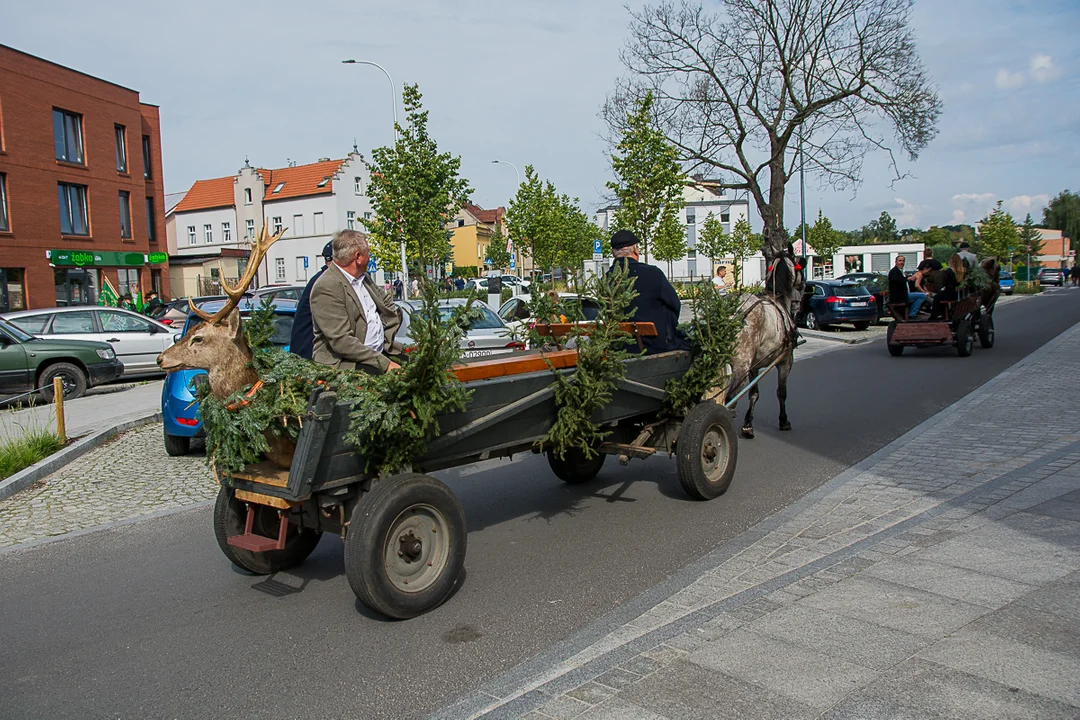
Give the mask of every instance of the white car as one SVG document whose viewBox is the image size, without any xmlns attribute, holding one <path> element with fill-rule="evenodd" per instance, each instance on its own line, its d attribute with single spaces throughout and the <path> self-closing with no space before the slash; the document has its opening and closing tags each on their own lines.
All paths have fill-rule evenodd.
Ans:
<svg viewBox="0 0 1080 720">
<path fill-rule="evenodd" d="M 504 323 L 497 315 L 481 303 L 475 303 L 474 307 L 478 315 L 471 323 L 466 335 L 462 337 L 460 343 L 466 358 L 475 358 L 508 353 L 525 349 L 525 344 L 514 339 Z M 420 306 L 420 301 L 397 301 L 396 306 L 402 311 L 402 322 L 395 339 L 405 345 L 414 344 L 409 333 L 412 315 Z M 444 319 L 449 318 L 455 308 L 465 304 L 466 300 L 460 297 L 441 301 L 439 305 L 440 313 Z"/>
<path fill-rule="evenodd" d="M 172 345 L 176 329 L 134 312 L 119 308 L 88 306 L 72 306 L 9 313 L 5 317 L 10 323 L 35 336 L 48 339 L 94 340 L 109 343 L 124 366 L 123 377 L 160 373 L 156 360 L 157 356 Z"/>
<path fill-rule="evenodd" d="M 513 297 L 501 305 L 497 315 L 505 322 L 508 328 L 515 329 L 519 327 L 524 323 L 536 321 L 530 316 L 529 297 Z M 580 298 L 576 293 L 560 292 L 559 296 L 560 302 L 572 301 L 581 303 L 583 316 L 586 322 L 595 320 L 601 307 L 598 302 L 590 298 Z"/>
</svg>

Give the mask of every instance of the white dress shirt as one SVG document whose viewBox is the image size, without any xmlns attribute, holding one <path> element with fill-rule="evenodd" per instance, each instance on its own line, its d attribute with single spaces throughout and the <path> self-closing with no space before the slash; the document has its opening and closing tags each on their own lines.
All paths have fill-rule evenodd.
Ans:
<svg viewBox="0 0 1080 720">
<path fill-rule="evenodd" d="M 335 265 L 343 274 L 355 293 L 363 309 L 367 325 L 366 337 L 364 339 L 364 344 L 376 352 L 381 353 L 384 347 L 384 328 L 382 319 L 377 307 L 367 288 L 363 285 L 363 281 L 366 275 L 355 278 L 335 263 Z"/>
</svg>

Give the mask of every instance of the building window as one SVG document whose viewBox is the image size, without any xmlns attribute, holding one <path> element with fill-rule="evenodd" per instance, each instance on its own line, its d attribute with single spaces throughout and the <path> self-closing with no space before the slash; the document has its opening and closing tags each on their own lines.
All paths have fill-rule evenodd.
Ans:
<svg viewBox="0 0 1080 720">
<path fill-rule="evenodd" d="M 286 277 L 286 273 L 285 258 L 275 258 L 275 275 L 276 281 L 281 282 L 285 281 Z"/>
<path fill-rule="evenodd" d="M 331 178 L 328 176 L 325 177 L 323 177 L 317 185 L 317 187 L 321 188 L 326 186 Z"/>
<path fill-rule="evenodd" d="M 244 193 L 245 205 L 252 205 L 252 190 L 249 188 L 245 188 Z"/>
<path fill-rule="evenodd" d="M 313 234 L 318 235 L 325 233 L 324 217 L 322 212 L 315 212 L 313 215 Z"/>
<path fill-rule="evenodd" d="M 356 213 L 353 211 L 347 211 L 346 224 L 347 222 L 347 228 L 351 230 L 355 229 L 355 217 Z"/>
<path fill-rule="evenodd" d="M 283 228 L 282 219 L 280 216 L 277 216 L 272 218 L 273 234 L 280 234 Z"/>
<path fill-rule="evenodd" d="M 231 222 L 223 222 L 221 227 L 222 231 L 222 241 L 225 243 L 231 243 Z"/>
<path fill-rule="evenodd" d="M 24 281 L 24 268 L 0 268 L 0 312 L 12 312 L 26 309 Z"/>
<path fill-rule="evenodd" d="M 689 226 L 695 224 L 696 220 L 696 212 L 695 208 L 689 207 L 686 210 L 686 222 Z"/>
<path fill-rule="evenodd" d="M 364 220 L 370 220 L 372 216 L 372 212 L 364 212 L 363 215 Z"/>
<path fill-rule="evenodd" d="M 249 239 L 253 239 L 255 236 L 255 223 L 253 219 L 247 219 L 246 222 L 246 237 Z"/>
<path fill-rule="evenodd" d="M 307 282 L 307 266 L 308 258 L 305 256 L 299 256 L 295 258 L 296 270 L 296 278 L 297 282 Z"/>
<path fill-rule="evenodd" d="M 152 290 L 160 295 L 162 294 L 162 279 L 161 270 L 155 269 L 151 269 L 151 284 Z"/>
<path fill-rule="evenodd" d="M 58 183 L 58 193 L 61 229 L 62 234 L 77 235 L 89 235 L 89 229 L 86 186 L 63 183 Z"/>
<path fill-rule="evenodd" d="M 285 184 L 286 183 L 282 182 L 276 185 L 272 191 L 272 194 L 276 194 L 280 192 L 283 188 Z"/>
<path fill-rule="evenodd" d="M 196 230 L 195 226 L 188 226 L 187 229 L 188 241 L 189 245 L 195 245 L 197 241 L 196 236 Z"/>
<path fill-rule="evenodd" d="M 0 231 L 9 231 L 10 227 L 9 223 L 8 206 L 6 191 L 6 174 L 0 173 Z"/>
<path fill-rule="evenodd" d="M 82 116 L 65 110 L 53 108 L 53 122 L 55 151 L 56 159 L 77 164 L 85 164 L 83 148 L 82 121 Z"/>
<path fill-rule="evenodd" d="M 153 197 L 145 197 L 146 203 L 145 202 L 148 238 L 150 242 L 156 242 L 157 240 L 155 226 L 155 220 L 153 202 Z"/>
<path fill-rule="evenodd" d="M 143 162 L 144 168 L 144 179 L 151 179 L 151 151 L 150 136 L 143 134 L 142 139 Z"/>
<path fill-rule="evenodd" d="M 354 193 L 357 195 L 363 195 L 363 182 L 361 177 L 354 177 Z"/>
<path fill-rule="evenodd" d="M 212 224 L 204 224 L 204 242 L 208 244 L 213 243 L 212 230 Z"/>
<path fill-rule="evenodd" d="M 721 222 L 724 223 L 729 223 L 730 221 L 730 214 L 728 213 L 721 213 Z"/>
<path fill-rule="evenodd" d="M 303 216 L 299 214 L 294 215 L 293 224 L 293 236 L 304 236 L 304 229 Z"/>
<path fill-rule="evenodd" d="M 464 227 L 465 223 L 464 219 L 458 219 L 457 222 L 457 227 Z"/>
<path fill-rule="evenodd" d="M 115 125 L 116 155 L 116 166 L 118 172 L 127 172 L 126 132 L 124 126 L 120 125 Z"/>
<path fill-rule="evenodd" d="M 129 240 L 132 236 L 131 224 L 130 193 L 127 191 L 119 191 L 119 203 L 120 225 L 121 237 Z"/>
<path fill-rule="evenodd" d="M 139 270 L 132 268 L 118 268 L 118 285 L 117 289 L 120 296 L 131 294 L 133 298 L 139 291 Z"/>
</svg>

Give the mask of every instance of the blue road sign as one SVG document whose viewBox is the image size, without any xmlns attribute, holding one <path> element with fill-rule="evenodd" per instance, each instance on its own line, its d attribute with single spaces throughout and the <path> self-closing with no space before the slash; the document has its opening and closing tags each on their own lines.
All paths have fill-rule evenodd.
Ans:
<svg viewBox="0 0 1080 720">
<path fill-rule="evenodd" d="M 516 261 L 513 259 L 511 259 L 509 267 L 511 270 L 516 269 Z"/>
<path fill-rule="evenodd" d="M 594 251 L 593 249 L 594 254 L 602 254 L 603 251 L 602 242 L 599 238 L 594 241 Z"/>
<path fill-rule="evenodd" d="M 305 270 L 308 269 L 309 265 L 309 258 L 306 256 L 304 256 L 303 261 L 303 266 Z"/>
<path fill-rule="evenodd" d="M 370 258 L 367 268 L 367 272 L 372 273 L 377 270 L 377 264 L 375 258 Z"/>
</svg>

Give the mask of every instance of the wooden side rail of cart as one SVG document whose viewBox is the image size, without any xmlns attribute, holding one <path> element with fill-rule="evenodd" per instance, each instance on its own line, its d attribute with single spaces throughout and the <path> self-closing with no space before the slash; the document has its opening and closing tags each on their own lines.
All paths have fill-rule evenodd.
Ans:
<svg viewBox="0 0 1080 720">
<path fill-rule="evenodd" d="M 579 334 L 587 335 L 591 334 L 595 328 L 595 323 L 537 323 L 533 329 L 541 336 L 551 336 L 557 343 L 576 330 Z M 642 337 L 656 337 L 658 333 L 653 322 L 622 322 L 619 329 L 631 335 L 638 345 L 639 349 L 644 349 Z"/>
</svg>

